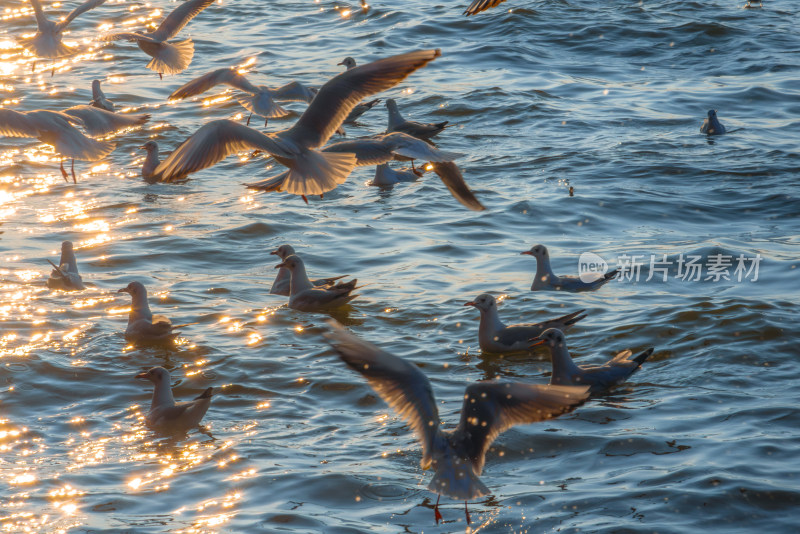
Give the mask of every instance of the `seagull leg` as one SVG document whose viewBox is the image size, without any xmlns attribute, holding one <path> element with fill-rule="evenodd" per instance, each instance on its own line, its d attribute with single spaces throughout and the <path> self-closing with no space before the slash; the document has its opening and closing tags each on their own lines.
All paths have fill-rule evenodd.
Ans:
<svg viewBox="0 0 800 534">
<path fill-rule="evenodd" d="M 163 75 L 162 73 L 158 73 L 161 81 L 162 79 L 163 81 Z"/>
<path fill-rule="evenodd" d="M 250 120 L 252 116 L 252 114 L 251 112 L 247 119 L 246 124 L 248 126 L 249 126 Z"/>
<path fill-rule="evenodd" d="M 422 176 L 423 178 L 423 173 L 417 170 L 414 165 L 414 161 L 413 160 L 411 161 L 412 167 L 412 172 L 417 176 L 421 178 Z"/>
<path fill-rule="evenodd" d="M 439 506 L 440 494 L 439 496 L 438 494 L 436 503 L 434 507 L 435 519 L 436 524 L 438 525 L 439 521 L 443 521 L 443 518 L 440 512 L 438 506 Z"/>
<path fill-rule="evenodd" d="M 268 122 L 268 118 L 265 118 L 264 128 L 265 127 L 266 129 Z"/>
<path fill-rule="evenodd" d="M 68 184 L 68 175 L 63 165 L 63 158 L 60 162 L 60 169 L 63 177 Z"/>
<path fill-rule="evenodd" d="M 55 76 L 54 75 L 55 69 L 55 63 L 53 63 L 51 73 L 51 77 Z"/>
<path fill-rule="evenodd" d="M 32 73 L 35 72 L 36 61 L 35 60 L 32 62 L 32 66 L 31 71 Z"/>
<path fill-rule="evenodd" d="M 308 204 L 309 204 L 307 197 L 305 195 L 301 195 L 301 197 L 307 205 Z"/>
<path fill-rule="evenodd" d="M 465 509 L 466 521 L 468 525 L 471 524 L 471 519 L 467 506 L 467 502 L 465 499 Z"/>
<path fill-rule="evenodd" d="M 74 157 L 72 160 L 71 168 L 71 172 L 73 180 L 73 183 L 77 184 L 74 168 Z"/>
</svg>

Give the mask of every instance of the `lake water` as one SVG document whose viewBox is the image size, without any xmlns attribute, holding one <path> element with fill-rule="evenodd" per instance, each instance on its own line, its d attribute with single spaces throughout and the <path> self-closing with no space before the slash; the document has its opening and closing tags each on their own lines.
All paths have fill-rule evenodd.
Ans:
<svg viewBox="0 0 800 534">
<path fill-rule="evenodd" d="M 53 150 L 33 139 L 0 138 L 0 530 L 7 532 L 453 532 L 467 529 L 461 503 L 442 497 L 444 524 L 434 525 L 430 473 L 419 468 L 420 448 L 405 424 L 324 343 L 325 316 L 289 310 L 285 298 L 269 294 L 277 245 L 292 243 L 314 276 L 351 275 L 364 285 L 349 311 L 337 315 L 353 332 L 420 365 L 431 380 L 449 429 L 456 424 L 465 384 L 496 377 L 546 384 L 550 365 L 543 353 L 504 358 L 481 353 L 477 340 L 478 312 L 462 304 L 485 291 L 504 297 L 499 314 L 509 322 L 534 322 L 585 307 L 590 315 L 567 334 L 578 363 L 601 363 L 620 350 L 655 347 L 655 354 L 627 384 L 553 421 L 514 428 L 502 434 L 488 454 L 482 479 L 494 494 L 470 503 L 474 532 L 797 532 L 800 491 L 796 461 L 800 447 L 798 307 L 800 84 L 798 5 L 794 0 L 766 1 L 762 9 L 743 9 L 744 0 L 699 2 L 512 0 L 474 18 L 460 15 L 468 1 L 376 0 L 367 13 L 333 1 L 222 0 L 199 15 L 180 35 L 195 40 L 196 54 L 187 72 L 160 81 L 134 43 L 93 43 L 96 34 L 159 20 L 175 3 L 112 0 L 75 20 L 65 40 L 86 49 L 73 60 L 33 63 L 15 39 L 36 29 L 29 3 L 2 0 L 0 99 L 11 110 L 58 109 L 88 102 L 93 78 L 118 106 L 152 114 L 146 127 L 118 136 L 113 156 L 99 163 L 76 162 L 78 185 L 63 182 Z M 209 119 L 241 117 L 244 111 L 222 86 L 195 101 L 166 104 L 167 94 L 193 77 L 217 68 L 248 63 L 252 81 L 276 86 L 295 79 L 317 86 L 342 70 L 337 64 L 347 55 L 363 62 L 419 48 L 442 48 L 441 57 L 380 98 L 395 97 L 408 118 L 452 123 L 437 139 L 441 148 L 466 154 L 457 163 L 487 210 L 473 213 L 456 202 L 433 174 L 388 191 L 366 186 L 375 169 L 363 167 L 323 199 L 251 192 L 241 185 L 279 172 L 261 157 L 232 157 L 180 184 L 146 185 L 138 174 L 143 155 L 136 147 L 152 137 L 168 152 Z M 218 390 L 204 421 L 210 430 L 178 440 L 160 437 L 142 426 L 153 388 L 133 375 L 159 364 L 171 370 L 177 399 L 189 399 L 211 385 Z M 557 273 L 577 273 L 580 254 L 595 252 L 613 267 L 636 255 L 643 267 L 593 293 L 529 292 L 535 261 L 519 253 L 537 243 L 548 245 Z M 186 325 L 176 351 L 129 347 L 123 337 L 130 299 L 115 291 L 135 279 L 148 286 L 152 309 Z M 63 240 L 73 240 L 87 290 L 77 293 L 50 292 L 44 284 Z M 387 127 L 382 103 L 347 130 L 349 138 L 379 132 Z M 708 109 L 716 109 L 729 134 L 708 139 L 698 131 Z M 678 261 L 694 255 L 704 269 L 698 282 L 678 272 Z M 64 13 L 76 3 L 47 4 L 46 13 Z M 270 122 L 267 132 L 290 126 L 296 116 Z M 731 261 L 718 282 L 707 267 Z M 733 274 L 739 259 L 757 269 Z"/>
</svg>

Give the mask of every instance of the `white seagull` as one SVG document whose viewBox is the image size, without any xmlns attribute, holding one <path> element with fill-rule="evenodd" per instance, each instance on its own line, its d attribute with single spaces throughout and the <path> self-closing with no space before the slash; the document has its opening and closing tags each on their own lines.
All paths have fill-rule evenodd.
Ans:
<svg viewBox="0 0 800 534">
<path fill-rule="evenodd" d="M 433 467 L 434 475 L 427 488 L 434 493 L 465 501 L 466 521 L 471 523 L 466 501 L 490 494 L 489 490 L 479 478 L 484 465 L 486 452 L 500 433 L 516 425 L 538 422 L 557 416 L 583 401 L 588 395 L 588 387 L 572 387 L 524 384 L 516 382 L 481 382 L 468 385 L 465 391 L 459 424 L 453 431 L 443 431 L 431 385 L 428 379 L 417 366 L 353 335 L 336 322 L 329 320 L 332 330 L 324 336 L 347 365 L 364 376 L 372 388 L 411 426 L 422 446 L 421 467 L 426 470 Z M 437 524 L 441 517 L 436 500 L 435 517 Z"/>
<path fill-rule="evenodd" d="M 172 432 L 170 433 L 186 432 L 198 426 L 210 406 L 213 388 L 209 387 L 200 395 L 191 401 L 176 403 L 171 390 L 171 380 L 169 372 L 164 367 L 154 367 L 148 371 L 137 374 L 135 378 L 149 380 L 155 384 L 150 409 L 146 416 L 145 421 L 147 427 L 154 430 Z"/>
<path fill-rule="evenodd" d="M 381 187 L 390 186 L 403 182 L 413 182 L 419 179 L 424 171 L 404 169 L 396 170 L 391 168 L 388 163 L 377 165 L 373 180 L 369 182 L 369 185 Z"/>
<path fill-rule="evenodd" d="M 292 274 L 288 268 L 281 266 L 270 290 L 270 294 L 275 294 L 285 296 L 290 296 Z M 295 255 L 295 249 L 290 245 L 284 244 L 269 253 L 272 255 L 277 255 L 282 261 L 290 256 Z M 328 286 L 334 283 L 335 281 L 345 277 L 346 275 L 341 276 L 310 280 L 306 276 L 306 280 L 314 286 Z M 304 273 L 297 272 L 296 276 L 302 276 Z M 306 285 L 304 280 L 302 285 Z"/>
<path fill-rule="evenodd" d="M 79 119 L 85 130 L 92 136 L 105 136 L 127 128 L 130 128 L 142 125 L 150 119 L 150 114 L 120 114 L 111 112 L 99 107 L 88 105 L 77 105 L 64 110 L 63 113 Z"/>
<path fill-rule="evenodd" d="M 63 166 L 63 158 L 72 158 L 72 179 L 76 183 L 76 176 L 74 170 L 74 160 L 95 161 L 102 159 L 114 150 L 114 144 L 107 141 L 97 141 L 86 136 L 72 124 L 83 124 L 81 119 L 64 113 L 45 110 L 37 110 L 26 112 L 19 112 L 3 107 L 0 111 L 0 135 L 11 137 L 28 137 L 35 138 L 44 143 L 52 145 L 57 153 L 62 157 L 60 168 L 65 181 L 68 175 Z"/>
<path fill-rule="evenodd" d="M 105 41 L 122 40 L 135 41 L 139 48 L 152 58 L 147 65 L 148 69 L 158 73 L 161 78 L 163 74 L 176 74 L 185 70 L 191 62 L 194 52 L 194 45 L 191 39 L 175 42 L 167 42 L 178 34 L 184 26 L 208 6 L 216 0 L 188 0 L 178 5 L 164 20 L 154 32 L 121 32 L 99 36 L 99 39 Z"/>
<path fill-rule="evenodd" d="M 311 312 L 328 311 L 345 305 L 358 296 L 351 294 L 356 288 L 357 279 L 353 279 L 348 282 L 341 282 L 334 285 L 316 286 L 308 279 L 303 261 L 296 255 L 290 255 L 274 268 L 287 268 L 291 274 L 289 302 L 288 306 L 293 309 Z"/>
<path fill-rule="evenodd" d="M 36 33 L 33 37 L 22 40 L 23 46 L 39 58 L 56 59 L 76 53 L 74 48 L 65 45 L 62 41 L 63 32 L 74 19 L 85 12 L 103 4 L 106 0 L 87 0 L 67 14 L 65 18 L 57 22 L 50 21 L 44 13 L 40 0 L 29 0 L 34 10 L 38 28 Z"/>
<path fill-rule="evenodd" d="M 221 68 L 201 76 L 190 81 L 174 91 L 167 99 L 172 100 L 179 100 L 202 94 L 217 85 L 224 84 L 248 94 L 238 99 L 239 103 L 250 112 L 246 124 L 249 125 L 252 113 L 265 118 L 265 128 L 269 118 L 277 118 L 286 116 L 290 112 L 277 104 L 276 101 L 297 102 L 303 102 L 310 103 L 316 94 L 314 89 L 307 87 L 299 82 L 294 81 L 275 89 L 262 85 L 257 86 L 249 82 L 246 77 L 232 68 Z"/>
<path fill-rule="evenodd" d="M 287 192 L 300 195 L 321 194 L 344 182 L 357 164 L 357 157 L 351 153 L 322 152 L 317 149 L 325 144 L 357 103 L 367 96 L 391 88 L 441 54 L 439 50 L 423 50 L 385 58 L 344 72 L 325 83 L 307 109 L 291 128 L 276 133 L 266 134 L 229 120 L 216 120 L 207 123 L 175 149 L 169 156 L 153 170 L 152 180 L 170 182 L 184 178 L 190 174 L 211 166 L 239 150 L 261 150 L 270 154 L 275 160 L 289 168 L 283 187 Z"/>
<path fill-rule="evenodd" d="M 147 292 L 143 284 L 136 281 L 130 283 L 125 288 L 119 289 L 117 293 L 128 293 L 132 298 L 132 304 L 128 319 L 128 323 L 125 333 L 125 339 L 131 342 L 144 345 L 152 344 L 159 345 L 171 343 L 178 334 L 174 329 L 180 326 L 173 326 L 169 318 L 161 315 L 153 315 L 148 305 Z"/>
<path fill-rule="evenodd" d="M 549 348 L 553 367 L 550 385 L 582 385 L 591 387 L 591 393 L 601 392 L 623 382 L 636 372 L 648 357 L 653 353 L 654 349 L 650 348 L 631 359 L 632 352 L 628 350 L 621 352 L 602 366 L 579 366 L 575 364 L 567 348 L 564 334 L 558 328 L 550 328 L 537 337 L 532 339 L 531 348 L 544 344 Z"/>
<path fill-rule="evenodd" d="M 533 246 L 530 250 L 521 252 L 520 254 L 533 256 L 537 261 L 537 268 L 531 288 L 532 291 L 543 290 L 561 290 L 571 292 L 575 292 L 593 290 L 597 289 L 609 281 L 615 278 L 619 273 L 619 269 L 615 269 L 593 280 L 586 282 L 575 276 L 564 275 L 560 276 L 554 274 L 550 262 L 549 252 L 544 245 L 538 244 Z"/>
<path fill-rule="evenodd" d="M 63 290 L 81 290 L 85 289 L 82 279 L 79 273 L 76 258 L 73 249 L 73 244 L 69 241 L 63 241 L 61 247 L 61 254 L 58 267 L 50 261 L 50 263 L 54 268 L 47 281 L 47 285 L 50 289 Z"/>
<path fill-rule="evenodd" d="M 584 309 L 559 317 L 532 324 L 523 324 L 507 325 L 501 321 L 497 309 L 496 298 L 489 294 L 481 294 L 473 301 L 466 302 L 463 306 L 472 306 L 480 310 L 480 319 L 478 336 L 480 349 L 485 352 L 503 354 L 501 353 L 528 352 L 530 345 L 529 340 L 540 335 L 549 328 L 556 328 L 565 329 L 586 317 Z"/>
</svg>

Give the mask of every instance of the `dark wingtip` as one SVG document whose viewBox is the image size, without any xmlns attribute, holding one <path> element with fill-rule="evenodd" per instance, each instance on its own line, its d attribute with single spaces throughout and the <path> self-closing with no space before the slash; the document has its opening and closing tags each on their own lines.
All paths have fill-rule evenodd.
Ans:
<svg viewBox="0 0 800 534">
<path fill-rule="evenodd" d="M 638 362 L 636 363 L 640 366 L 652 355 L 654 351 L 654 347 L 651 347 L 634 358 L 633 357 L 633 361 Z"/>
<path fill-rule="evenodd" d="M 198 396 L 195 400 L 209 398 L 211 398 L 213 394 L 213 387 L 208 387 L 202 394 Z"/>
</svg>

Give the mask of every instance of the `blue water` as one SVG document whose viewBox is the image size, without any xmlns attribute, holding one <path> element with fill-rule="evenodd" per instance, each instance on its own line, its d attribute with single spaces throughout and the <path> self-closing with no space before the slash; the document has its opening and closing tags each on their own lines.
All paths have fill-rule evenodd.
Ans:
<svg viewBox="0 0 800 534">
<path fill-rule="evenodd" d="M 601 363 L 620 350 L 655 347 L 655 354 L 629 383 L 557 419 L 504 432 L 488 454 L 482 479 L 494 494 L 471 503 L 472 532 L 796 532 L 800 487 L 794 462 L 798 452 L 798 303 L 800 72 L 797 4 L 791 0 L 766 1 L 762 9 L 744 9 L 740 2 L 619 2 L 512 0 L 473 18 L 460 16 L 467 2 L 375 1 L 366 14 L 337 2 L 225 0 L 206 9 L 180 33 L 194 40 L 196 52 L 189 70 L 160 81 L 134 43 L 92 41 L 102 31 L 139 28 L 136 17 L 158 21 L 175 3 L 110 1 L 75 20 L 66 39 L 86 51 L 71 61 L 35 62 L 16 42 L 36 29 L 28 3 L 4 0 L 0 30 L 0 96 L 3 106 L 16 110 L 57 109 L 88 102 L 93 78 L 117 105 L 153 115 L 146 127 L 117 136 L 115 153 L 102 163 L 76 162 L 78 185 L 63 182 L 53 150 L 34 139 L 0 138 L 0 530 L 11 532 L 449 532 L 466 530 L 462 504 L 443 497 L 444 524 L 434 525 L 429 473 L 419 468 L 420 448 L 410 431 L 362 379 L 344 366 L 322 340 L 326 316 L 294 311 L 270 291 L 276 260 L 268 253 L 282 243 L 292 243 L 315 276 L 348 274 L 364 285 L 349 312 L 336 314 L 354 333 L 418 364 L 431 379 L 447 428 L 455 426 L 466 383 L 496 377 L 546 384 L 550 366 L 543 353 L 505 357 L 480 353 L 477 310 L 462 305 L 484 291 L 505 297 L 498 311 L 507 322 L 534 322 L 585 307 L 590 315 L 567 334 L 570 348 L 578 363 Z M 380 98 L 395 97 L 408 118 L 454 124 L 436 139 L 441 148 L 466 154 L 457 163 L 487 211 L 471 213 L 456 202 L 433 174 L 387 191 L 366 186 L 375 169 L 363 167 L 323 199 L 251 192 L 241 185 L 276 173 L 262 157 L 230 158 L 180 184 L 144 184 L 139 174 L 142 142 L 155 138 L 167 152 L 209 119 L 240 117 L 245 111 L 221 86 L 204 97 L 223 94 L 227 100 L 204 106 L 203 98 L 166 105 L 167 94 L 196 75 L 253 59 L 251 81 L 277 86 L 294 79 L 317 86 L 336 74 L 345 55 L 366 61 L 419 48 L 441 48 L 444 55 Z M 177 399 L 190 399 L 210 385 L 219 391 L 204 421 L 210 431 L 171 441 L 143 428 L 151 387 L 133 376 L 157 364 L 171 369 Z M 538 242 L 548 245 L 556 272 L 576 274 L 580 254 L 593 251 L 614 267 L 623 255 L 642 257 L 641 279 L 615 281 L 592 293 L 529 292 L 536 263 L 520 253 Z M 186 325 L 176 351 L 130 347 L 123 338 L 129 298 L 115 292 L 133 279 L 146 284 L 154 311 Z M 676 277 L 680 255 L 708 264 L 715 256 L 760 258 L 758 278 L 688 281 Z M 63 240 L 73 240 L 87 290 L 77 293 L 50 292 L 44 284 Z M 349 138 L 384 131 L 387 113 L 381 104 L 347 130 Z M 729 134 L 708 139 L 698 131 L 708 109 L 716 109 Z M 666 255 L 671 266 L 666 283 L 648 264 Z M 270 122 L 267 132 L 289 127 L 296 116 Z M 44 9 L 63 14 L 75 3 Z"/>
</svg>

